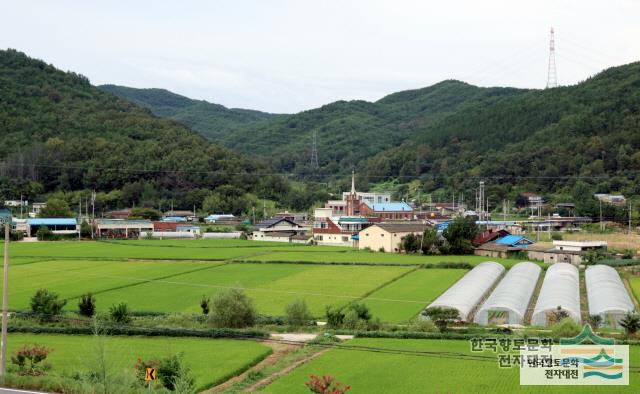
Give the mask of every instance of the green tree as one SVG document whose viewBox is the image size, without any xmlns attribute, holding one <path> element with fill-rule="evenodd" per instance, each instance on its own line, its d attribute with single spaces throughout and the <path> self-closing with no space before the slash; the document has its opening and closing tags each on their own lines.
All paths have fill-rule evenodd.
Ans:
<svg viewBox="0 0 640 394">
<path fill-rule="evenodd" d="M 211 323 L 216 327 L 235 328 L 242 328 L 252 326 L 255 324 L 257 317 L 257 312 L 253 302 L 242 289 L 236 288 L 224 290 L 217 293 L 212 301 L 212 308 L 210 318 Z"/>
<path fill-rule="evenodd" d="M 442 243 L 438 235 L 437 230 L 434 226 L 425 230 L 422 236 L 422 253 L 426 255 L 433 255 L 439 253 L 439 249 Z"/>
<path fill-rule="evenodd" d="M 412 233 L 410 233 L 401 239 L 401 248 L 407 253 L 411 253 L 411 254 L 415 253 L 419 250 L 420 246 L 420 241 L 418 237 Z"/>
<path fill-rule="evenodd" d="M 447 247 L 446 252 L 450 254 L 463 255 L 468 254 L 472 254 L 474 250 L 471 241 L 478 233 L 478 226 L 476 225 L 474 217 L 469 216 L 467 217 L 459 217 L 453 220 L 443 232 L 443 236 L 447 242 Z"/>
<path fill-rule="evenodd" d="M 94 296 L 90 293 L 86 293 L 81 296 L 78 305 L 79 310 L 79 314 L 86 317 L 92 317 L 95 313 L 96 305 L 96 301 Z"/>
<path fill-rule="evenodd" d="M 152 208 L 141 207 L 137 207 L 132 209 L 130 214 L 130 218 L 137 218 L 151 220 L 159 220 L 162 214 L 159 210 Z"/>
<path fill-rule="evenodd" d="M 131 322 L 131 314 L 129 308 L 127 304 L 122 301 L 121 303 L 112 305 L 109 309 L 110 318 L 113 322 L 123 324 L 127 324 Z"/>
<path fill-rule="evenodd" d="M 288 324 L 294 326 L 301 326 L 306 325 L 312 320 L 312 316 L 309 310 L 305 301 L 301 299 L 298 299 L 290 303 L 285 306 L 285 316 Z"/>
<path fill-rule="evenodd" d="M 82 237 L 85 238 L 90 238 L 92 233 L 92 226 L 85 220 L 83 220 L 80 227 L 80 232 Z"/>
<path fill-rule="evenodd" d="M 65 300 L 59 300 L 58 294 L 45 289 L 38 289 L 30 301 L 31 311 L 44 321 L 53 319 L 56 316 L 60 314 L 67 301 Z"/>
<path fill-rule="evenodd" d="M 46 206 L 40 211 L 39 216 L 45 218 L 68 218 L 74 216 L 67 202 L 61 199 L 55 198 L 51 198 L 46 201 Z"/>
</svg>

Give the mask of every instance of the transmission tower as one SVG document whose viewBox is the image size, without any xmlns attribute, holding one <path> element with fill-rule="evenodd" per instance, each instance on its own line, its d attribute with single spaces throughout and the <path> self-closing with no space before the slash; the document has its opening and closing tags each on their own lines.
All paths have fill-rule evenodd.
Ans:
<svg viewBox="0 0 640 394">
<path fill-rule="evenodd" d="M 555 48 L 554 31 L 553 26 L 550 31 L 550 38 L 548 70 L 548 74 L 546 88 L 553 88 L 557 87 L 557 75 L 555 57 Z"/>
<path fill-rule="evenodd" d="M 311 167 L 316 168 L 320 167 L 319 166 L 318 160 L 317 141 L 317 133 L 314 129 L 313 134 L 313 138 L 311 156 Z"/>
</svg>

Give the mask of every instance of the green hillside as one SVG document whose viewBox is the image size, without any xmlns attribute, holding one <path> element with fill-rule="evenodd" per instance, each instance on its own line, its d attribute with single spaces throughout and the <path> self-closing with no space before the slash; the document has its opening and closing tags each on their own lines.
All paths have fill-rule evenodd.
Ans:
<svg viewBox="0 0 640 394">
<path fill-rule="evenodd" d="M 33 59 L 16 50 L 2 50 L 0 54 L 0 163 L 0 199 L 23 198 L 33 201 L 47 193 L 94 189 L 108 194 L 101 195 L 109 207 L 139 205 L 157 206 L 163 199 L 165 208 L 172 201 L 176 207 L 201 206 L 204 199 L 214 193 L 210 206 L 236 211 L 247 210 L 250 203 L 258 197 L 276 200 L 287 206 L 308 206 L 315 197 L 305 194 L 306 189 L 293 191 L 292 186 L 284 179 L 276 175 L 266 176 L 260 174 L 273 173 L 273 169 L 250 158 L 209 143 L 201 136 L 176 122 L 155 117 L 147 110 L 92 86 L 86 77 L 72 72 L 63 72 L 42 61 Z M 71 203 L 74 198 L 66 196 Z"/>
<path fill-rule="evenodd" d="M 276 117 L 276 115 L 263 112 L 243 109 L 230 109 L 218 104 L 215 104 L 200 100 L 194 100 L 171 92 L 164 89 L 139 89 L 114 85 L 100 85 L 100 89 L 142 106 L 150 109 L 155 115 L 177 121 L 200 133 L 212 141 L 217 141 L 222 137 L 241 126 Z"/>
</svg>

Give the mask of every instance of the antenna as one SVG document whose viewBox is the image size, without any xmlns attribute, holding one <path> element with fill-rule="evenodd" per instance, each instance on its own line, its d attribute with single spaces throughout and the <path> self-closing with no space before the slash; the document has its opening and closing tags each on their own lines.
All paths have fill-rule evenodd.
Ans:
<svg viewBox="0 0 640 394">
<path fill-rule="evenodd" d="M 311 156 L 311 167 L 316 168 L 320 167 L 319 166 L 318 160 L 317 141 L 317 132 L 315 129 L 313 132 L 313 138 Z"/>
<path fill-rule="evenodd" d="M 553 88 L 557 87 L 557 74 L 555 58 L 555 47 L 554 30 L 551 26 L 550 35 L 549 57 L 548 66 L 548 74 L 546 88 Z"/>
</svg>

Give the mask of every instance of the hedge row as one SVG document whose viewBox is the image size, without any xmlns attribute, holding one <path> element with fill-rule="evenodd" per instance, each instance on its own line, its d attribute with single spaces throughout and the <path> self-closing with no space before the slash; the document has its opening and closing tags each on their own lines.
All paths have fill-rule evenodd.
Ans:
<svg viewBox="0 0 640 394">
<path fill-rule="evenodd" d="M 355 266 L 381 266 L 404 267 L 417 267 L 427 269 L 437 268 L 440 269 L 446 268 L 457 269 L 472 269 L 473 265 L 466 262 L 450 262 L 428 263 L 421 264 L 409 263 L 384 263 L 362 262 L 342 262 L 320 261 L 301 261 L 271 260 L 237 260 L 232 260 L 233 263 L 267 264 L 292 264 L 315 265 L 332 265 Z"/>
<path fill-rule="evenodd" d="M 155 336 L 178 337 L 230 338 L 237 338 L 241 339 L 250 338 L 268 338 L 270 333 L 255 329 L 248 329 L 244 330 L 223 328 L 202 330 L 173 328 L 122 326 L 109 325 L 100 327 L 100 333 L 110 335 L 137 336 Z M 9 326 L 7 331 L 19 333 L 48 334 L 85 335 L 93 335 L 95 332 L 94 327 L 88 326 L 65 326 L 61 327 L 39 326 Z"/>
</svg>

